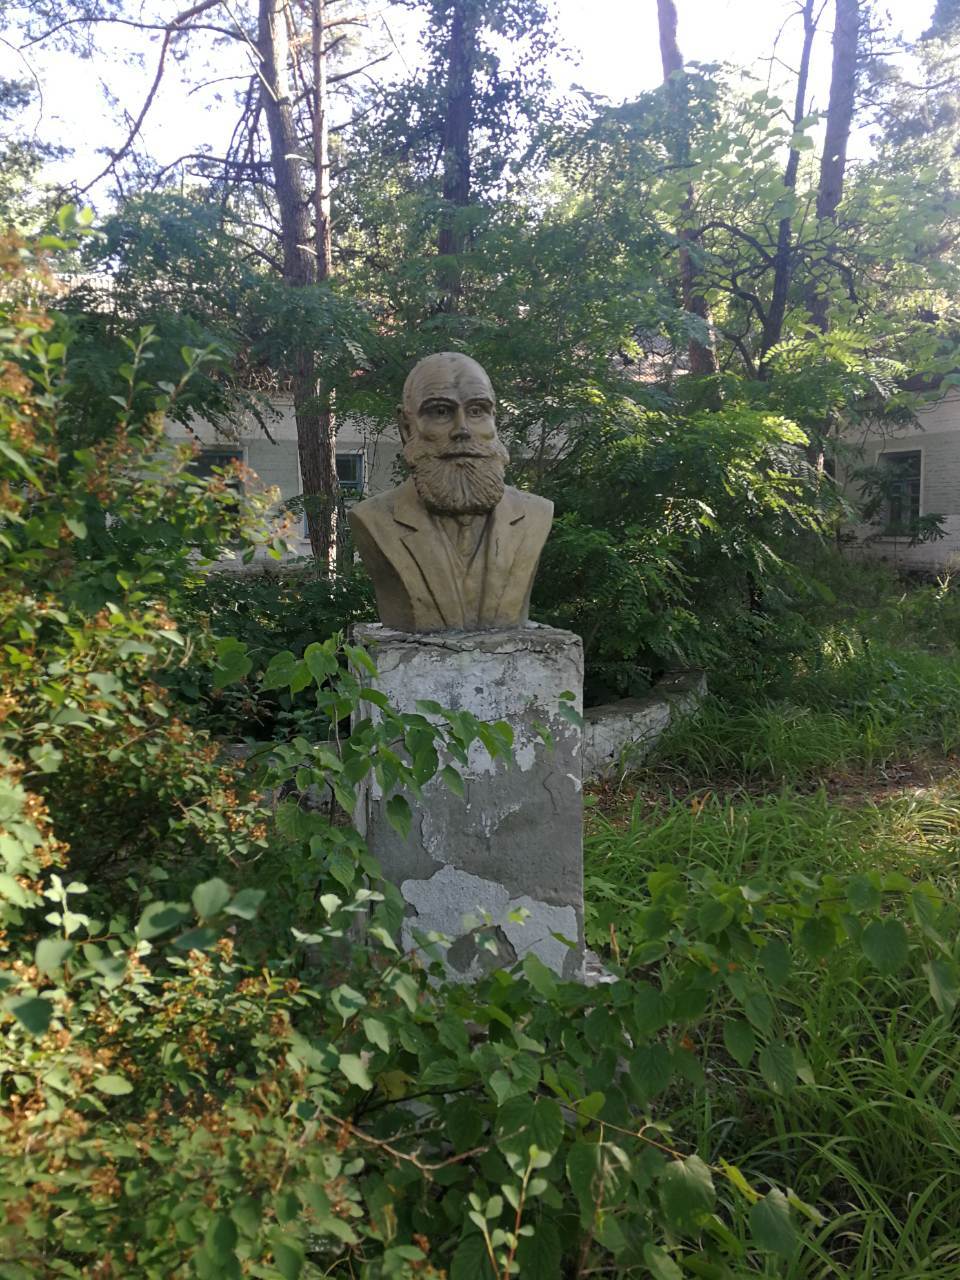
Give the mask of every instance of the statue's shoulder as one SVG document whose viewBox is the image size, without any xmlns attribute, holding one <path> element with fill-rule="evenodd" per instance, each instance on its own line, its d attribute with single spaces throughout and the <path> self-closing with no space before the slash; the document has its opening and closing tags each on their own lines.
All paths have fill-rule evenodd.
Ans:
<svg viewBox="0 0 960 1280">
<path fill-rule="evenodd" d="M 511 486 L 506 486 L 504 492 L 514 509 L 522 512 L 524 516 L 531 517 L 541 520 L 550 520 L 553 514 L 554 506 L 552 501 L 541 496 L 517 489 Z"/>
<path fill-rule="evenodd" d="M 373 526 L 385 520 L 392 519 L 398 502 L 408 486 L 412 486 L 412 481 L 409 480 L 398 486 L 372 496 L 352 506 L 349 510 L 349 518 L 352 525 Z"/>
</svg>

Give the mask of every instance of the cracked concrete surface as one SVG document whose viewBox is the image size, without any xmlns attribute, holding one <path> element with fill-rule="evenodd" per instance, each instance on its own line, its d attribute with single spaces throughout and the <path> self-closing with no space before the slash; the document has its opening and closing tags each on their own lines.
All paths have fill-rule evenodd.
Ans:
<svg viewBox="0 0 960 1280">
<path fill-rule="evenodd" d="M 579 636 L 534 624 L 520 630 L 409 635 L 372 624 L 355 629 L 355 640 L 370 650 L 379 669 L 376 685 L 400 711 L 415 711 L 417 700 L 432 700 L 452 710 L 467 710 L 484 721 L 506 720 L 514 730 L 514 763 L 492 759 L 480 743 L 472 744 L 464 770 L 465 796 L 461 799 L 435 780 L 425 786 L 421 803 L 411 800 L 415 818 L 404 841 L 385 820 L 384 797 L 374 781 L 364 792 L 357 824 L 388 878 L 401 887 L 409 908 L 403 936 L 409 947 L 413 929 L 434 930 L 457 940 L 448 953 L 448 967 L 462 977 L 474 976 L 490 963 L 489 955 L 477 951 L 462 918 L 479 910 L 490 915 L 504 964 L 532 950 L 553 969 L 572 977 L 581 971 L 583 942 L 581 730 L 560 715 L 561 693 L 574 693 L 573 709 L 582 709 L 582 649 Z M 511 913 L 529 911 L 525 926 L 510 919 Z M 548 729 L 554 746 L 545 746 L 538 725 Z M 576 943 L 572 949 L 552 936 L 557 932 Z"/>
</svg>

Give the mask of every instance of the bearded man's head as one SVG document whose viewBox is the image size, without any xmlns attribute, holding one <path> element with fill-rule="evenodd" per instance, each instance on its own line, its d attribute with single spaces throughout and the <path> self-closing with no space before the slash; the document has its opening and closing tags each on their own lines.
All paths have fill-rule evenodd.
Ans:
<svg viewBox="0 0 960 1280">
<path fill-rule="evenodd" d="M 458 515 L 484 514 L 492 510 L 503 497 L 505 465 L 510 455 L 496 433 L 494 390 L 486 373 L 477 362 L 457 352 L 441 352 L 421 360 L 406 378 L 399 414 L 399 426 L 405 459 L 411 467 L 418 495 L 430 511 L 437 514 Z"/>
</svg>

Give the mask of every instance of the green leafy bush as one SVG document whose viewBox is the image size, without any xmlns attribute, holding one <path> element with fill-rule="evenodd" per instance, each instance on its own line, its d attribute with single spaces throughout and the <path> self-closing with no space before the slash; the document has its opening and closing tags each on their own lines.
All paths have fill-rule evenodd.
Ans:
<svg viewBox="0 0 960 1280">
<path fill-rule="evenodd" d="M 248 737 L 264 741 L 281 740 L 302 732 L 326 736 L 328 724 L 314 702 L 287 690 L 263 688 L 259 678 L 276 652 L 287 649 L 300 657 L 311 643 L 322 641 L 376 614 L 371 583 L 359 565 L 333 577 L 318 575 L 312 563 L 250 572 L 207 572 L 194 581 L 182 604 L 182 621 L 190 629 L 200 628 L 243 644 L 250 665 L 241 679 L 224 687 L 211 664 L 199 660 L 171 674 L 178 698 L 187 706 L 193 706 L 193 718 L 221 736 L 237 739 Z"/>
<path fill-rule="evenodd" d="M 939 784 L 874 790 L 840 796 L 787 790 L 757 795 L 718 795 L 706 789 L 651 805 L 651 791 L 640 791 L 630 810 L 610 818 L 594 814 L 586 846 L 590 935 L 597 945 L 616 943 L 624 956 L 649 945 L 651 893 L 673 921 L 691 942 L 721 917 L 711 885 L 738 886 L 761 893 L 748 908 L 735 895 L 726 899 L 735 912 L 787 913 L 765 947 L 730 975 L 771 1000 L 738 1010 L 732 999 L 692 1035 L 707 1069 L 705 1084 L 674 1099 L 673 1131 L 693 1135 L 704 1159 L 735 1150 L 741 1170 L 754 1180 L 773 1171 L 799 1195 L 816 1203 L 827 1219 L 774 1274 L 798 1280 L 829 1274 L 854 1276 L 924 1274 L 950 1280 L 960 1257 L 960 1198 L 953 1194 L 951 1170 L 960 1153 L 960 1128 L 956 1120 L 956 1082 L 960 1056 L 949 1000 L 942 1015 L 930 1018 L 930 1000 L 950 959 L 939 945 L 909 961 L 909 949 L 923 947 L 930 906 L 940 915 L 941 940 L 957 956 L 950 938 L 958 898 L 956 857 L 960 810 L 956 775 L 947 773 Z M 764 1010 L 771 1014 L 775 1037 L 790 1053 L 758 1054 Z M 840 911 L 842 941 L 823 956 L 817 953 L 821 920 L 835 927 Z M 891 909 L 853 929 L 855 911 L 881 893 Z M 776 1072 L 780 1058 L 800 1069 L 785 1092 Z M 747 1214 L 733 1203 L 731 1227 L 743 1240 L 749 1227 Z M 835 900 L 819 900 L 835 884 Z"/>
<path fill-rule="evenodd" d="M 731 636 L 739 631 L 741 647 L 750 634 L 747 622 L 775 606 L 785 587 L 799 577 L 788 562 L 802 537 L 820 529 L 823 511 L 801 449 L 806 437 L 791 421 L 734 399 L 717 412 L 641 411 L 633 406 L 634 434 L 621 431 L 583 440 L 566 465 L 558 466 L 549 483 L 559 516 L 545 548 L 533 598 L 538 617 L 579 632 L 584 638 L 589 690 L 594 699 L 637 692 L 636 680 L 678 665 L 710 666 L 729 659 Z M 761 649 L 766 636 L 753 635 L 754 647 Z"/>
<path fill-rule="evenodd" d="M 755 1065 L 777 1099 L 806 1073 L 803 1039 L 791 1033 L 776 1005 L 785 965 L 856 953 L 870 983 L 919 970 L 929 983 L 931 1017 L 947 1017 L 958 998 L 955 909 L 930 886 L 879 876 L 794 878 L 784 887 L 748 873 L 730 880 L 658 867 L 622 896 L 611 948 L 612 982 L 595 987 L 561 983 L 532 957 L 471 987 L 448 984 L 441 965 L 442 939 L 424 935 L 417 955 L 401 955 L 394 940 L 403 906 L 344 817 L 371 776 L 389 797 L 387 815 L 401 834 L 410 828 L 409 800 L 439 774 L 452 787 L 470 748 L 509 758 L 512 731 L 431 705 L 400 716 L 369 683 L 376 674 L 367 655 L 332 638 L 271 656 L 257 690 L 310 691 L 330 739 L 298 736 L 269 748 L 246 788 L 158 682 L 192 646 L 206 646 L 220 686 L 245 679 L 255 663 L 242 639 L 173 626 L 191 563 L 188 545 L 209 556 L 248 520 L 245 507 L 168 466 L 155 475 L 156 430 L 133 419 L 121 394 L 116 436 L 90 457 L 59 445 L 56 413 L 66 353 L 48 349 L 44 317 L 21 304 L 38 286 L 38 263 L 29 245 L 6 246 L 8 308 L 0 319 L 2 358 L 0 592 L 13 608 L 0 646 L 0 906 L 4 960 L 0 973 L 0 1267 L 14 1280 L 51 1276 L 226 1277 L 554 1277 L 563 1273 L 764 1275 L 811 1248 L 823 1214 L 785 1186 L 782 1166 L 742 1170 L 730 1143 L 694 1143 L 674 1124 L 682 1104 L 731 1060 Z M 95 519 L 88 480 L 123 501 L 122 533 Z M 591 930 L 606 926 L 604 891 L 596 881 Z M 260 812 L 250 793 L 272 793 L 276 811 Z M 720 1020 L 728 1030 L 720 1050 L 707 1032 Z M 185 544 L 182 553 L 166 527 L 172 511 Z M 347 716 L 354 722 L 348 740 L 335 732 Z"/>
</svg>

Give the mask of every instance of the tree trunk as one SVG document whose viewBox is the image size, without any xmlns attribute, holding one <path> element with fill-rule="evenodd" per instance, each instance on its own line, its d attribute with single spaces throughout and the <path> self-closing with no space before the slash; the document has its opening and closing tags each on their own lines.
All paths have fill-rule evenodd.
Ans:
<svg viewBox="0 0 960 1280">
<path fill-rule="evenodd" d="M 816 210 L 821 235 L 829 233 L 826 224 L 834 219 L 842 197 L 848 145 L 855 104 L 855 87 L 861 15 L 861 0 L 835 0 L 835 18 L 831 82 L 823 153 L 821 161 Z M 828 326 L 828 292 L 813 285 L 808 303 L 812 321 L 823 333 Z"/>
<path fill-rule="evenodd" d="M 458 223 L 458 212 L 469 205 L 471 182 L 471 128 L 473 119 L 474 63 L 477 35 L 476 9 L 475 0 L 454 0 L 449 44 L 445 115 L 442 143 L 443 184 L 442 189 L 443 206 L 438 233 L 437 249 L 442 260 L 438 271 L 438 282 L 441 294 L 441 310 L 455 311 L 458 307 L 461 293 L 461 269 L 456 259 L 466 250 L 466 233 Z"/>
<path fill-rule="evenodd" d="M 687 118 L 686 89 L 681 82 L 670 79 L 676 73 L 682 73 L 684 65 L 677 39 L 677 12 L 674 0 L 657 0 L 660 47 L 664 81 L 678 113 L 681 155 L 676 156 L 678 163 L 685 163 L 689 156 L 689 135 Z M 685 311 L 701 318 L 712 335 L 712 319 L 707 301 L 700 290 L 696 262 L 691 246 L 699 236 L 694 217 L 695 191 L 692 182 L 680 207 L 679 259 L 682 305 Z M 693 338 L 689 339 L 688 350 L 691 373 L 709 376 L 717 372 L 716 354 L 711 335 L 706 344 Z"/>
<path fill-rule="evenodd" d="M 311 42 L 314 91 L 313 134 L 315 184 L 315 243 L 318 281 L 328 280 L 332 273 L 331 198 L 331 176 L 329 146 L 329 99 L 325 34 L 326 0 L 313 0 Z"/>
<path fill-rule="evenodd" d="M 295 288 L 316 285 L 318 257 L 313 254 L 308 197 L 303 184 L 301 156 L 288 80 L 289 45 L 284 0 L 259 0 L 258 27 L 262 108 L 267 122 L 271 147 L 271 163 L 280 219 L 284 284 Z M 292 355 L 291 384 L 296 422 L 303 498 L 312 553 L 322 571 L 331 569 L 335 550 L 336 482 L 335 447 L 330 416 L 324 412 L 315 367 L 315 345 L 305 341 Z"/>
<path fill-rule="evenodd" d="M 793 275 L 794 265 L 792 245 L 792 212 L 781 218 L 778 227 L 777 247 L 774 258 L 774 278 L 770 304 L 766 316 L 761 338 L 760 377 L 765 373 L 764 361 L 767 354 L 781 339 L 789 290 Z M 817 24 L 813 14 L 814 0 L 804 0 L 802 13 L 804 29 L 804 36 L 794 105 L 793 126 L 795 133 L 806 112 L 807 89 L 811 52 Z M 795 190 L 800 158 L 800 151 L 791 147 L 783 181 L 787 192 L 792 194 Z"/>
<path fill-rule="evenodd" d="M 311 42 L 314 95 L 312 124 L 315 188 L 315 239 L 317 280 L 321 282 L 329 280 L 333 273 L 331 207 L 330 116 L 326 36 L 326 0 L 313 0 Z M 311 546 L 319 561 L 324 555 L 331 571 L 336 569 L 338 504 L 339 488 L 336 467 L 336 423 L 332 390 L 320 379 L 317 388 L 317 429 L 320 445 L 317 458 L 316 485 L 326 504 L 322 513 L 321 544 L 318 551 L 311 533 Z"/>
</svg>

